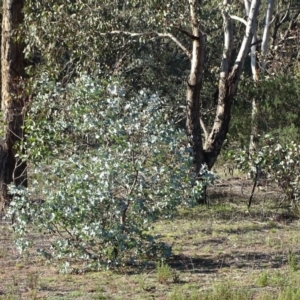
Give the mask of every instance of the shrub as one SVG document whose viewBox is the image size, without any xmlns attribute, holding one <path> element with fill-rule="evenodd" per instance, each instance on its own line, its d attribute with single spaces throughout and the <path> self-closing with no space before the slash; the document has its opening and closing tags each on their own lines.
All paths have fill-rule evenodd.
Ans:
<svg viewBox="0 0 300 300">
<path fill-rule="evenodd" d="M 190 175 L 191 158 L 185 147 L 184 133 L 176 128 L 173 124 L 164 120 L 164 104 L 157 96 L 148 97 L 142 92 L 134 98 L 126 99 L 117 82 L 110 85 L 84 75 L 65 87 L 50 82 L 46 79 L 37 83 L 35 89 L 39 91 L 31 105 L 26 124 L 26 139 L 23 144 L 26 152 L 25 158 L 31 163 L 31 183 L 28 188 L 11 186 L 11 192 L 15 195 L 8 213 L 16 216 L 15 229 L 19 237 L 17 241 L 20 250 L 24 250 L 29 244 L 25 239 L 27 230 L 33 227 L 44 233 L 50 234 L 56 238 L 48 247 L 38 250 L 48 259 L 65 259 L 68 265 L 75 259 L 91 260 L 97 267 L 110 263 L 116 263 L 129 258 L 134 260 L 139 257 L 165 256 L 170 254 L 170 250 L 166 245 L 158 243 L 147 232 L 158 218 L 171 218 L 179 204 L 190 201 L 201 192 L 201 186 L 193 181 Z M 203 171 L 211 181 L 210 173 Z"/>
<path fill-rule="evenodd" d="M 268 135 L 267 135 L 260 141 L 261 147 L 257 152 L 250 156 L 245 150 L 237 154 L 232 154 L 232 157 L 238 165 L 239 168 L 245 172 L 255 172 L 259 170 L 265 174 L 269 179 L 277 183 L 277 184 L 285 194 L 286 198 L 294 208 L 298 209 L 300 192 L 299 188 L 300 172 L 300 145 L 299 145 L 292 141 L 283 145 L 278 143 L 276 139 Z"/>
</svg>

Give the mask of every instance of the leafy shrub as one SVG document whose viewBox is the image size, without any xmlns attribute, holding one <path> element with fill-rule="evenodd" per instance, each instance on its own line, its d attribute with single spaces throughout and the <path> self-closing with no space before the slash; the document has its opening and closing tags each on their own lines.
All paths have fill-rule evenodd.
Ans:
<svg viewBox="0 0 300 300">
<path fill-rule="evenodd" d="M 295 208 L 297 208 L 299 204 L 300 190 L 299 191 L 300 169 L 300 145 L 299 145 L 292 141 L 283 145 L 278 143 L 275 138 L 267 135 L 260 141 L 261 147 L 256 153 L 251 155 L 251 157 L 247 151 L 242 151 L 237 154 L 231 154 L 233 158 L 238 165 L 239 168 L 246 172 L 255 172 L 259 170 L 265 174 L 269 179 L 277 183 L 284 193 L 286 197 Z"/>
<path fill-rule="evenodd" d="M 11 193 L 15 194 L 8 213 L 16 217 L 15 229 L 19 237 L 18 244 L 21 251 L 29 245 L 25 238 L 27 229 L 33 227 L 44 233 L 50 234 L 56 237 L 49 247 L 39 250 L 47 258 L 66 259 L 67 264 L 78 258 L 95 262 L 98 267 L 104 264 L 116 262 L 130 258 L 160 256 L 169 255 L 169 249 L 166 245 L 158 243 L 147 232 L 158 218 L 170 218 L 175 213 L 177 205 L 189 201 L 201 192 L 201 183 L 193 182 L 190 175 L 191 158 L 184 146 L 186 142 L 183 132 L 175 128 L 174 124 L 164 121 L 164 104 L 155 95 L 149 98 L 142 92 L 135 98 L 127 100 L 116 82 L 111 86 L 83 75 L 65 88 L 44 79 L 34 88 L 39 91 L 32 104 L 26 123 L 26 140 L 23 145 L 26 151 L 26 158 L 31 164 L 31 184 L 29 188 L 11 186 Z M 210 173 L 203 171 L 210 181 Z"/>
</svg>

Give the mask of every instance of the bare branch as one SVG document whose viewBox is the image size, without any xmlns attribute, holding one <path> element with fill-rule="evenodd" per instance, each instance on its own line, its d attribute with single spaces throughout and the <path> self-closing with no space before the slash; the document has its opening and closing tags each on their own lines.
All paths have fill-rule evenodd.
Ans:
<svg viewBox="0 0 300 300">
<path fill-rule="evenodd" d="M 288 21 L 290 21 L 288 29 L 285 32 L 282 39 L 284 40 L 286 37 L 289 31 L 292 27 L 294 23 L 294 22 L 300 13 L 300 9 L 298 8 L 297 7 L 295 15 L 290 18 L 289 17 L 289 12 L 295 8 L 293 8 L 291 7 L 292 0 L 291 2 L 290 0 L 288 8 L 280 11 L 277 13 L 269 24 L 269 25 L 273 23 L 274 20 L 276 20 L 276 23 L 274 27 L 275 27 L 272 35 L 273 43 L 273 47 L 277 36 L 277 32 L 278 32 L 280 26 L 289 19 L 291 19 Z M 284 16 L 279 20 L 278 16 L 283 12 L 286 12 Z"/>
<path fill-rule="evenodd" d="M 133 32 L 118 30 L 114 30 L 104 33 L 100 33 L 101 36 L 112 35 L 126 35 L 132 37 L 139 37 L 143 36 L 154 37 L 158 37 L 162 38 L 166 37 L 170 39 L 177 44 L 189 58 L 190 60 L 192 56 L 190 51 L 173 35 L 170 33 L 149 32 L 141 33 L 137 32 Z"/>
<path fill-rule="evenodd" d="M 234 15 L 230 15 L 230 18 L 241 22 L 246 26 L 248 25 L 247 22 L 247 21 L 240 17 Z"/>
<path fill-rule="evenodd" d="M 173 26 L 173 27 L 186 35 L 193 40 L 198 39 L 198 37 L 193 35 L 187 31 L 179 27 L 175 26 Z"/>
<path fill-rule="evenodd" d="M 101 36 L 112 35 L 121 35 L 121 34 L 133 37 L 136 37 L 149 35 L 153 35 L 153 32 L 143 33 L 135 32 L 131 32 L 119 30 L 114 30 L 112 31 L 107 32 L 103 33 L 100 33 Z"/>
<path fill-rule="evenodd" d="M 161 33 L 157 33 L 157 36 L 162 37 L 168 37 L 179 46 L 188 57 L 191 61 L 192 56 L 191 52 L 174 36 L 170 33 L 163 34 Z"/>
<path fill-rule="evenodd" d="M 285 22 L 288 16 L 288 14 L 290 10 L 292 2 L 291 0 L 290 0 L 288 8 L 286 9 L 286 13 L 285 14 L 282 18 L 279 23 L 279 26 Z M 279 14 L 282 12 L 277 13 Z"/>
<path fill-rule="evenodd" d="M 204 119 L 200 117 L 200 124 L 202 129 L 204 133 L 204 137 L 206 141 L 207 137 L 208 139 L 209 133 L 203 120 Z"/>
<path fill-rule="evenodd" d="M 287 20 L 288 16 L 288 15 L 291 9 L 291 1 L 290 1 L 287 9 L 284 9 L 276 13 L 272 20 L 267 24 L 270 26 L 272 24 L 281 13 L 285 12 L 285 14 L 281 19 L 278 24 L 275 25 L 279 27 Z"/>
<path fill-rule="evenodd" d="M 133 182 L 129 192 L 128 195 L 131 195 L 133 192 L 136 186 L 139 174 L 139 172 L 136 168 L 135 173 L 135 175 L 134 182 Z"/>
<path fill-rule="evenodd" d="M 130 189 L 128 193 L 127 192 L 127 197 L 132 194 L 136 186 L 138 179 L 139 174 L 139 170 L 136 168 L 135 161 L 135 153 L 136 152 L 132 151 L 132 161 L 134 165 L 135 173 L 135 175 L 134 180 Z M 123 210 L 122 214 L 120 218 L 120 222 L 123 228 L 123 232 L 125 232 L 126 212 L 127 213 L 130 203 L 130 201 L 128 198 L 125 205 L 125 207 Z"/>
<path fill-rule="evenodd" d="M 250 45 L 252 48 L 253 45 L 257 45 L 261 43 L 262 41 L 262 39 L 260 39 Z"/>
</svg>

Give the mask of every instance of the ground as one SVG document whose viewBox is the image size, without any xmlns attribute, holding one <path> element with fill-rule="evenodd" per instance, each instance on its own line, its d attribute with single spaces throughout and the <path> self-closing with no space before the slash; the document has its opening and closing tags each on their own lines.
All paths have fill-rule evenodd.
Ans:
<svg viewBox="0 0 300 300">
<path fill-rule="evenodd" d="M 36 254 L 36 249 L 29 253 L 21 255 L 17 252 L 13 240 L 14 233 L 7 222 L 2 219 L 0 229 L 0 299 L 150 299 L 273 299 L 300 299 L 300 275 L 298 262 L 300 250 L 299 218 L 286 207 L 282 208 L 281 192 L 273 185 L 269 186 L 264 182 L 261 190 L 256 190 L 250 211 L 246 208 L 251 193 L 252 181 L 240 176 L 221 179 L 209 191 L 210 207 L 182 208 L 176 218 L 171 221 L 161 221 L 156 224 L 154 231 L 164 241 L 172 245 L 173 255 L 171 259 L 161 264 L 136 267 L 123 266 L 115 270 L 104 270 L 100 272 L 74 272 L 70 274 L 62 274 L 56 264 L 46 264 L 44 260 Z M 48 242 L 48 237 L 32 235 L 32 239 L 36 239 L 39 245 Z"/>
</svg>

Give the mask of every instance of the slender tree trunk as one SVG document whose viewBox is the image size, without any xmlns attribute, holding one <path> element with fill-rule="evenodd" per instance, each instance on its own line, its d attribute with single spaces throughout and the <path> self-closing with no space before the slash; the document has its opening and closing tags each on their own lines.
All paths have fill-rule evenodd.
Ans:
<svg viewBox="0 0 300 300">
<path fill-rule="evenodd" d="M 194 173 L 197 178 L 202 167 L 205 163 L 205 159 L 203 150 L 201 129 L 200 120 L 201 117 L 200 112 L 200 94 L 202 87 L 203 74 L 204 64 L 205 38 L 199 28 L 196 16 L 196 6 L 197 0 L 189 0 L 192 32 L 193 39 L 192 44 L 192 48 L 191 69 L 187 85 L 186 113 L 187 117 L 186 126 L 187 135 L 193 150 L 194 162 Z M 198 203 L 206 203 L 206 194 L 204 191 L 202 199 L 198 199 Z"/>
<path fill-rule="evenodd" d="M 3 0 L 2 32 L 1 53 L 2 92 L 2 100 L 1 104 L 5 125 L 5 135 L 0 147 L 0 211 L 5 209 L 12 198 L 8 194 L 8 185 L 13 182 L 17 185 L 27 185 L 26 168 L 26 163 L 18 160 L 15 155 L 17 150 L 17 143 L 23 139 L 23 109 L 26 102 L 26 98 L 22 87 L 24 75 L 24 63 L 23 44 L 17 40 L 14 32 L 23 21 L 23 11 L 25 0 Z"/>
<path fill-rule="evenodd" d="M 249 150 L 249 157 L 250 157 L 255 154 L 259 146 L 258 145 L 258 137 L 259 135 L 258 130 L 259 132 L 258 123 L 258 119 L 259 111 L 258 109 L 259 105 L 256 99 L 254 98 L 252 98 L 251 103 L 251 129 L 250 133 Z"/>
<path fill-rule="evenodd" d="M 267 55 L 270 30 L 271 21 L 274 8 L 274 0 L 268 0 L 267 10 L 266 13 L 265 22 L 262 39 L 261 48 L 261 57 L 260 70 L 262 74 L 265 72 L 266 66 L 266 55 Z M 254 97 L 252 100 L 251 127 L 249 147 L 249 154 L 252 155 L 258 150 L 259 146 L 259 131 L 258 120 L 260 108 L 260 104 Z M 256 57 L 256 50 L 257 46 L 256 44 L 251 47 L 251 67 L 254 84 L 257 85 L 259 78 Z M 246 13 L 248 17 L 249 14 L 247 2 L 249 6 L 250 1 L 246 0 L 245 5 Z M 256 34 L 256 27 L 255 29 L 254 36 L 252 42 L 253 45 L 257 41 Z"/>
<path fill-rule="evenodd" d="M 200 94 L 202 87 L 203 74 L 204 64 L 205 38 L 200 30 L 197 22 L 196 13 L 196 4 L 197 0 L 189 0 L 192 32 L 193 39 L 192 44 L 192 48 L 191 69 L 189 77 L 187 84 L 187 100 L 186 113 L 187 117 L 186 126 L 187 134 L 189 138 L 193 151 L 194 155 L 194 170 L 195 174 L 198 174 L 200 170 L 203 163 L 205 163 L 202 142 L 200 120 Z"/>
<path fill-rule="evenodd" d="M 258 107 L 258 103 L 254 96 L 251 101 L 252 110 L 251 117 L 251 130 L 250 134 L 249 153 L 250 155 L 255 153 L 258 147 L 258 112 L 259 114 Z M 251 52 L 251 66 L 252 76 L 255 84 L 257 84 L 258 80 L 257 56 L 257 33 L 256 35 L 257 30 L 256 26 L 255 26 L 253 34 Z M 249 16 L 249 14 L 250 0 L 246 0 L 245 5 L 246 15 Z"/>
<path fill-rule="evenodd" d="M 266 15 L 264 28 L 262 40 L 261 51 L 262 58 L 261 59 L 261 68 L 262 72 L 264 72 L 266 68 L 266 58 L 269 46 L 269 41 L 271 22 L 275 4 L 275 0 L 268 0 L 268 3 Z"/>
</svg>

